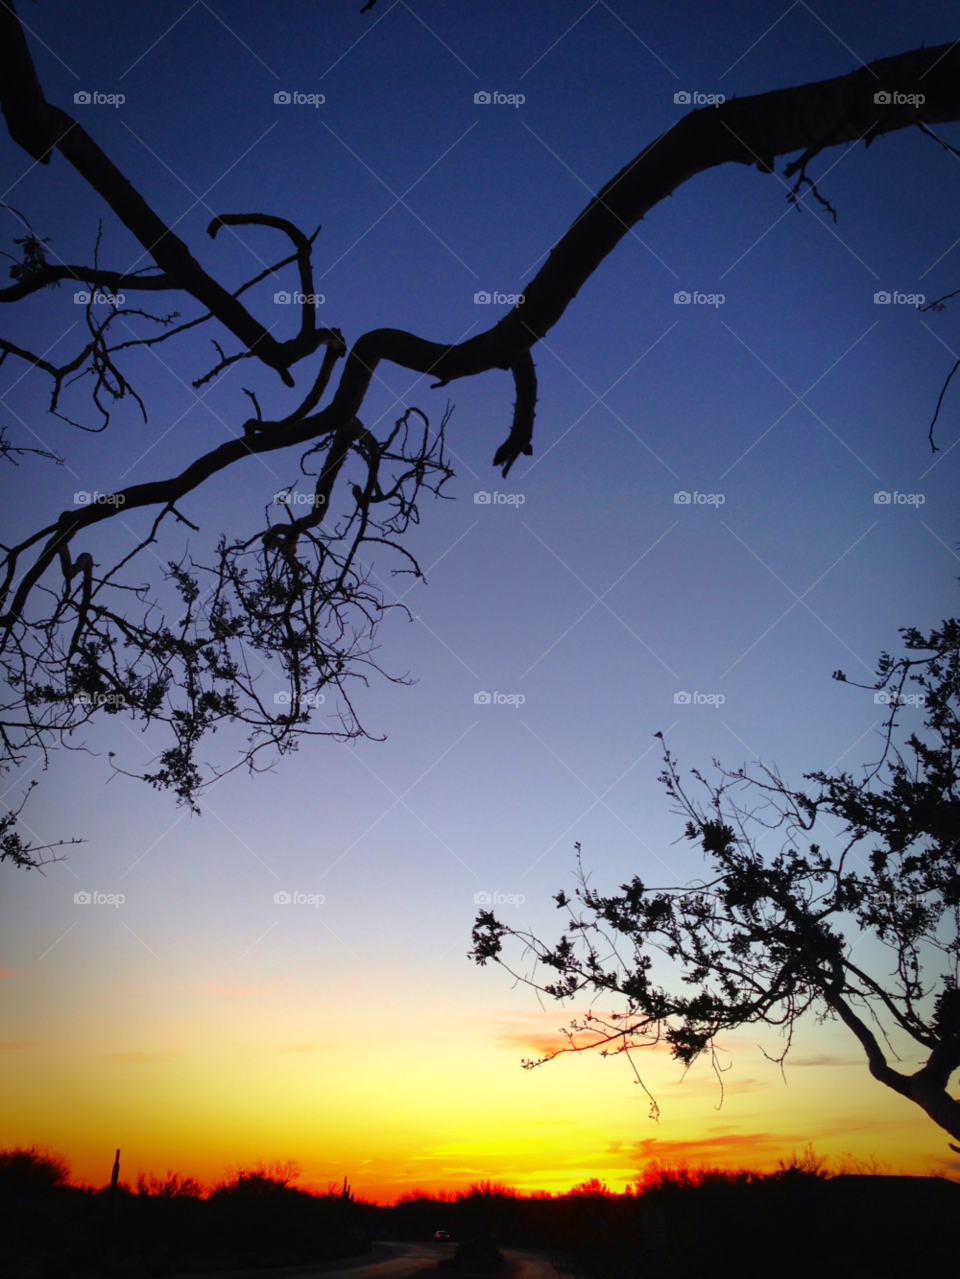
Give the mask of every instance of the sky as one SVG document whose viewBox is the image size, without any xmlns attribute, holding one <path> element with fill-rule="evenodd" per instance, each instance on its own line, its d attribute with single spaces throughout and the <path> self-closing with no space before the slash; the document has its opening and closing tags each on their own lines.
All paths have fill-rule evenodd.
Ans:
<svg viewBox="0 0 960 1279">
<path fill-rule="evenodd" d="M 687 883 L 702 866 L 658 784 L 661 730 L 683 768 L 764 760 L 799 785 L 803 772 L 875 760 L 882 715 L 870 695 L 830 680 L 837 667 L 866 682 L 902 626 L 933 627 L 957 607 L 957 395 L 946 399 L 934 455 L 926 431 L 960 340 L 954 303 L 942 315 L 874 301 L 881 290 L 935 298 L 960 286 L 956 157 L 906 129 L 874 144 L 826 151 L 814 171 L 839 220 L 809 200 L 791 210 L 782 178 L 731 165 L 691 179 L 624 238 L 534 352 L 540 386 L 533 452 L 503 480 L 490 464 L 509 427 L 513 382 L 497 371 L 431 391 L 428 379 L 384 362 L 360 413 L 370 427 L 417 405 L 436 423 L 451 400 L 452 501 L 426 501 L 409 540 L 427 583 L 390 575 L 397 561 L 373 562 L 387 599 L 405 602 L 379 629 L 377 660 L 403 684 L 374 676 L 356 701 L 374 741 L 311 740 L 265 775 L 230 774 L 208 791 L 199 817 L 109 766 L 107 751 L 137 772 L 165 742 L 116 716 L 43 763 L 33 757 L 0 786 L 6 806 L 39 778 L 23 819 L 40 840 L 85 839 L 42 876 L 3 867 L 1 946 L 5 1145 L 44 1142 L 68 1155 L 76 1176 L 103 1183 L 119 1145 L 123 1177 L 171 1168 L 212 1182 L 229 1164 L 294 1157 L 311 1185 L 348 1175 L 358 1192 L 386 1200 L 415 1186 L 455 1189 L 484 1176 L 555 1191 L 596 1174 L 617 1190 L 652 1156 L 765 1167 L 806 1143 L 916 1172 L 951 1167 L 945 1137 L 917 1108 L 871 1079 L 857 1045 L 839 1025 L 803 1023 L 784 1074 L 767 1059 L 781 1041 L 766 1027 L 725 1038 L 725 1095 L 705 1062 L 684 1074 L 661 1050 L 636 1059 L 661 1108 L 656 1122 L 625 1060 L 569 1056 L 529 1072 L 519 1062 L 554 1044 L 570 1013 L 466 957 L 479 894 L 503 894 L 505 917 L 546 937 L 561 931 L 553 894 L 572 885 L 576 841 L 595 885 L 611 891 L 634 873 L 653 883 Z M 864 61 L 958 38 L 955 7 L 944 3 L 687 3 L 383 0 L 361 17 L 359 2 L 19 3 L 46 97 L 76 117 L 209 271 L 231 288 L 286 252 L 286 240 L 264 227 L 206 237 L 211 215 L 257 210 L 321 229 L 314 255 L 321 320 L 353 339 L 381 325 L 452 343 L 489 326 L 505 307 L 475 302 L 476 293 L 518 293 L 596 189 L 689 109 L 678 92 L 744 96 L 843 75 Z M 81 434 L 48 414 L 45 378 L 8 362 L 0 372 L 0 419 L 15 436 L 62 454 L 64 468 L 34 458 L 4 470 L 3 538 L 56 517 L 81 492 L 162 478 L 228 437 L 250 415 L 244 385 L 278 418 L 297 402 L 268 370 L 247 365 L 194 393 L 189 384 L 216 361 L 204 328 L 128 363 L 151 414 L 146 425 L 126 403 L 102 435 Z M 143 258 L 140 247 L 61 157 L 37 167 L 3 135 L 0 189 L 65 261 L 90 262 L 101 219 L 100 263 L 121 270 Z M 296 453 L 238 465 L 180 505 L 200 531 L 169 530 L 152 566 L 257 530 L 274 491 L 298 478 Z M 3 333 L 32 349 L 72 350 L 78 311 L 67 288 L 36 295 L 2 318 Z M 291 268 L 248 294 L 254 314 L 285 336 L 295 322 L 272 295 L 296 284 Z M 148 516 L 90 535 L 96 556 L 129 546 Z M 232 763 L 242 739 L 227 729 L 210 742 L 209 759 Z M 0 209 L 0 247 L 11 253 L 20 223 Z M 323 105 L 274 102 L 278 91 L 323 96 Z M 75 903 L 76 892 L 124 897 L 121 905 Z M 680 292 L 724 297 L 713 305 L 676 303 Z M 73 105 L 77 91 L 125 100 Z M 276 892 L 324 900 L 278 906 Z"/>
</svg>

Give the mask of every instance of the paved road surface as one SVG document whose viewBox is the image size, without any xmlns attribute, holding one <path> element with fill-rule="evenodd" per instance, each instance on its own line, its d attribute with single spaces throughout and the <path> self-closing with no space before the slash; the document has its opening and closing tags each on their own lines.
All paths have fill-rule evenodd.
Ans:
<svg viewBox="0 0 960 1279">
<path fill-rule="evenodd" d="M 370 1253 L 353 1259 L 300 1265 L 260 1271 L 232 1272 L 228 1275 L 211 1276 L 206 1279 L 410 1279 L 414 1276 L 431 1275 L 440 1260 L 454 1255 L 455 1245 L 451 1243 L 418 1242 L 414 1243 L 376 1242 Z M 540 1254 L 523 1249 L 502 1249 L 510 1264 L 510 1279 L 557 1279 L 557 1273 L 549 1261 Z M 439 1271 L 440 1275 L 455 1279 L 456 1272 Z"/>
<path fill-rule="evenodd" d="M 510 1279 L 558 1279 L 558 1273 L 551 1262 L 545 1258 L 542 1254 L 526 1250 L 503 1248 L 503 1253 L 511 1264 Z"/>
</svg>

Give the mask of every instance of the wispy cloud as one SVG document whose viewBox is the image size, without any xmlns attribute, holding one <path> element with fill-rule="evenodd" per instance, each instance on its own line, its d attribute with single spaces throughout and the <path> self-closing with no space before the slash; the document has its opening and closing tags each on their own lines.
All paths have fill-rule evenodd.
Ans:
<svg viewBox="0 0 960 1279">
<path fill-rule="evenodd" d="M 248 987 L 212 986 L 203 988 L 206 993 L 214 994 L 229 997 L 245 997 L 265 995 L 272 993 L 267 987 Z"/>
<path fill-rule="evenodd" d="M 186 1056 L 186 1054 L 178 1052 L 152 1052 L 130 1051 L 102 1054 L 104 1059 L 120 1065 L 135 1065 L 165 1063 Z"/>
<path fill-rule="evenodd" d="M 785 1134 L 720 1131 L 713 1135 L 687 1140 L 665 1140 L 658 1138 L 648 1138 L 632 1143 L 630 1149 L 633 1158 L 640 1164 L 650 1160 L 683 1161 L 694 1163 L 717 1161 L 728 1164 L 735 1157 L 738 1161 L 743 1162 L 778 1154 L 791 1144 L 803 1146 L 804 1140 Z"/>
<path fill-rule="evenodd" d="M 493 1030 L 491 1038 L 498 1045 L 516 1051 L 522 1051 L 530 1055 L 545 1056 L 567 1047 L 569 1042 L 563 1032 L 563 1027 L 573 1019 L 582 1020 L 587 1010 L 559 1007 L 538 1012 L 529 1011 L 521 1013 L 506 1011 L 488 1020 Z M 598 1037 L 587 1031 L 575 1035 L 576 1043 L 586 1048 Z M 645 1054 L 653 1051 L 668 1051 L 667 1045 L 663 1044 L 653 1048 L 637 1049 Z"/>
<path fill-rule="evenodd" d="M 291 1054 L 299 1054 L 335 1048 L 340 1046 L 334 1042 L 312 1041 L 314 1042 L 304 1042 L 258 1049 L 256 1055 Z"/>
<path fill-rule="evenodd" d="M 785 1061 L 785 1067 L 795 1066 L 804 1067 L 829 1066 L 865 1066 L 864 1059 L 853 1056 L 848 1057 L 826 1054 L 803 1056 L 791 1054 Z"/>
</svg>

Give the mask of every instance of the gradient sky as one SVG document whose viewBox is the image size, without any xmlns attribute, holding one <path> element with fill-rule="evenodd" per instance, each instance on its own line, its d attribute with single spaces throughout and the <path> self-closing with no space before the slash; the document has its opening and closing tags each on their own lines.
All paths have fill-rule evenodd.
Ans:
<svg viewBox="0 0 960 1279">
<path fill-rule="evenodd" d="M 798 215 L 778 178 L 730 165 L 689 181 L 623 240 L 534 353 L 541 385 L 534 450 L 503 482 L 489 461 L 508 431 L 513 382 L 498 372 L 432 392 L 426 379 L 384 363 L 361 413 L 368 426 L 415 403 L 436 421 L 452 399 L 453 502 L 426 502 L 410 544 L 427 572 L 427 586 L 374 567 L 413 611 L 381 627 L 379 661 L 412 687 L 375 679 L 357 702 L 376 743 L 310 742 L 266 776 L 231 775 L 211 789 L 198 819 L 133 779 L 109 778 L 108 749 L 136 771 L 165 743 L 115 719 L 86 733 L 87 747 L 3 780 L 6 805 L 41 777 L 24 819 L 41 839 L 86 839 L 43 877 L 3 868 L 3 1016 L 4 1144 L 44 1141 L 67 1154 L 77 1174 L 102 1182 L 120 1145 L 124 1175 L 175 1168 L 210 1180 L 238 1160 L 296 1157 L 313 1184 L 346 1174 L 360 1191 L 387 1197 L 412 1185 L 457 1187 L 485 1175 L 554 1190 L 596 1174 L 618 1189 L 652 1155 L 765 1165 L 811 1139 L 823 1153 L 873 1154 L 903 1168 L 950 1167 L 944 1133 L 874 1080 L 842 1027 L 804 1025 L 784 1079 L 759 1049 L 779 1050 L 773 1031 L 731 1036 L 724 1106 L 706 1064 L 686 1075 L 661 1052 L 638 1059 L 662 1110 L 655 1124 L 625 1062 L 571 1057 L 526 1074 L 518 1061 L 553 1042 L 567 1014 L 465 958 L 479 891 L 523 896 L 509 917 L 551 936 L 560 922 L 550 896 L 571 882 L 575 839 L 598 886 L 687 881 L 701 866 L 658 787 L 660 729 L 685 767 L 765 759 L 798 784 L 803 771 L 875 759 L 880 715 L 870 696 L 830 681 L 836 667 L 867 681 L 901 625 L 933 626 L 956 609 L 957 397 L 947 400 L 934 457 L 926 429 L 960 341 L 956 304 L 940 315 L 873 303 L 879 289 L 939 296 L 960 286 L 956 158 L 909 131 L 823 155 L 816 171 L 840 221 L 805 200 Z M 361 18 L 359 2 L 21 3 L 46 96 L 76 116 L 207 268 L 231 288 L 286 252 L 286 240 L 262 227 L 206 238 L 212 213 L 259 210 L 322 228 L 314 254 L 324 322 L 354 338 L 382 324 L 450 342 L 490 325 L 495 307 L 474 304 L 477 290 L 518 292 L 596 189 L 682 114 L 676 91 L 747 95 L 844 74 L 866 60 L 960 37 L 954 4 L 687 3 L 383 0 Z M 128 363 L 152 412 L 147 426 L 125 405 L 102 436 L 83 436 L 46 414 L 46 380 L 6 362 L 0 413 L 19 443 L 35 432 L 68 466 L 30 460 L 4 473 L 4 541 L 70 507 L 73 493 L 166 477 L 249 416 L 243 385 L 277 418 L 297 402 L 265 368 L 230 372 L 198 399 L 188 385 L 214 362 L 207 329 Z M 102 216 L 101 264 L 124 270 L 142 251 L 61 157 L 37 167 L 3 135 L 1 188 L 65 261 L 89 261 Z M 183 503 L 194 553 L 261 526 L 264 502 L 297 477 L 297 454 L 238 465 Z M 71 350 L 77 314 L 68 288 L 36 296 L 2 316 L 3 333 L 34 349 Z M 97 533 L 97 558 L 128 545 L 148 516 Z M 248 296 L 264 324 L 278 321 L 269 279 Z M 323 107 L 274 105 L 278 88 L 326 95 Z M 125 895 L 121 908 L 75 906 L 77 889 Z M 126 96 L 122 107 L 72 105 L 78 88 Z M 679 289 L 724 293 L 722 307 L 674 305 Z M 325 895 L 320 908 L 275 906 L 279 889 Z M 524 694 L 523 707 L 474 705 L 477 690 Z M 722 708 L 674 704 L 678 690 L 724 694 Z M 474 104 L 481 89 L 525 96 L 522 107 Z M 723 507 L 674 504 L 679 490 L 724 495 Z M 924 495 L 924 505 L 876 506 L 877 490 Z M 221 731 L 208 757 L 231 761 L 240 739 Z M 523 504 L 475 505 L 478 490 L 523 495 Z M 185 540 L 169 529 L 158 558 L 179 558 Z M 5 213 L 0 240 L 8 252 L 19 225 Z"/>
</svg>

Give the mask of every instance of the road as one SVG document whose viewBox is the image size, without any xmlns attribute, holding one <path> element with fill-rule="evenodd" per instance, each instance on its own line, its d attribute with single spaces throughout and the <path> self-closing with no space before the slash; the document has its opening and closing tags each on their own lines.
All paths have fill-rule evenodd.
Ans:
<svg viewBox="0 0 960 1279">
<path fill-rule="evenodd" d="M 541 1254 L 527 1250 L 508 1248 L 501 1249 L 511 1266 L 510 1279 L 558 1279 L 558 1272 L 550 1261 Z"/>
<path fill-rule="evenodd" d="M 209 1276 L 209 1279 L 336 1279 L 409 1279 L 413 1276 L 426 1275 L 434 1271 L 439 1261 L 453 1256 L 456 1246 L 452 1243 L 416 1242 L 376 1242 L 370 1253 L 353 1259 L 293 1266 L 261 1271 L 232 1272 L 228 1275 Z M 510 1279 L 557 1279 L 557 1271 L 542 1255 L 527 1250 L 504 1248 L 503 1252 L 510 1264 Z M 454 1279 L 456 1272 L 440 1271 Z"/>
</svg>

